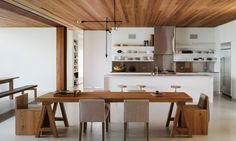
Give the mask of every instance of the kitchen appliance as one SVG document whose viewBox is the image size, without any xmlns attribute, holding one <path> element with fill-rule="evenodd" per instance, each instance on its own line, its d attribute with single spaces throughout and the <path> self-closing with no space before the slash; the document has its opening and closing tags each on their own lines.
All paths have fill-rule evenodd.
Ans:
<svg viewBox="0 0 236 141">
<path fill-rule="evenodd" d="M 159 70 L 160 71 L 169 70 L 174 71 L 175 69 L 173 59 L 173 55 L 175 52 L 175 27 L 173 26 L 157 26 L 159 27 L 155 27 L 154 46 L 154 66 L 158 66 Z"/>
<path fill-rule="evenodd" d="M 231 90 L 231 43 L 222 43 L 221 46 L 221 51 L 220 68 L 220 89 L 221 93 L 230 97 L 232 97 Z"/>
<path fill-rule="evenodd" d="M 175 27 L 173 26 L 157 26 L 159 27 L 155 27 L 155 34 L 154 38 L 155 38 L 154 42 L 155 46 L 155 54 L 168 54 L 172 55 L 175 51 Z"/>
</svg>

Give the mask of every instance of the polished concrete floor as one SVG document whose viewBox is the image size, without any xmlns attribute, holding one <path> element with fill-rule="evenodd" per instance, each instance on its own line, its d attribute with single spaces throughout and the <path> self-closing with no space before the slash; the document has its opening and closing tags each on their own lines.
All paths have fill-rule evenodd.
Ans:
<svg viewBox="0 0 236 141">
<path fill-rule="evenodd" d="M 196 141 L 236 141 L 236 102 L 228 99 L 222 96 L 216 95 L 214 98 L 214 102 L 211 106 L 211 119 L 209 125 L 209 135 L 205 136 L 196 135 L 191 138 L 185 138 L 181 137 L 171 138 L 169 137 L 170 129 L 165 127 L 165 124 L 169 106 L 169 104 L 150 104 L 150 141 L 169 141 L 167 140 L 176 141 L 189 141 L 187 140 Z M 65 128 L 61 122 L 57 122 L 58 130 L 60 137 L 55 139 L 53 136 L 49 135 L 42 136 L 41 138 L 36 138 L 33 136 L 15 136 L 15 118 L 14 116 L 0 123 L 0 134 L 1 140 L 8 141 L 46 141 L 55 141 L 53 140 L 62 141 L 78 141 L 79 126 L 78 121 L 78 104 L 70 103 L 66 105 L 67 113 L 70 125 L 70 128 Z M 105 137 L 106 141 L 123 141 L 123 129 L 122 116 L 123 118 L 122 109 L 122 104 L 112 104 L 112 121 L 110 125 L 109 130 Z M 146 137 L 144 129 L 144 125 L 139 123 L 133 123 L 128 126 L 128 132 L 127 141 L 145 141 Z M 88 124 L 88 129 L 87 133 L 83 137 L 84 141 L 101 141 L 101 124 L 99 123 Z M 14 108 L 14 101 L 9 101 L 7 97 L 4 99 L 0 99 L 0 113 L 6 112 L 13 108 Z M 59 112 L 56 114 L 60 114 Z"/>
</svg>

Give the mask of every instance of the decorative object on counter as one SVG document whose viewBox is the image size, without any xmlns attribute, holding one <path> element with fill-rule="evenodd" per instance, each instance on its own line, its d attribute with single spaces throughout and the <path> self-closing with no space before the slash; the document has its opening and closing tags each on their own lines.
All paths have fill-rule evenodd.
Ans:
<svg viewBox="0 0 236 141">
<path fill-rule="evenodd" d="M 149 46 L 149 41 L 148 40 L 144 40 L 144 46 Z"/>
<path fill-rule="evenodd" d="M 79 90 L 69 91 L 71 90 L 59 90 L 54 92 L 54 97 L 76 97 L 80 95 L 81 93 L 81 91 Z"/>
<path fill-rule="evenodd" d="M 127 68 L 123 65 L 117 65 L 113 67 L 113 70 L 116 72 L 124 72 L 126 69 Z"/>
<path fill-rule="evenodd" d="M 168 116 L 166 124 L 166 127 L 169 127 L 170 121 L 174 121 L 174 117 L 171 117 L 173 111 L 174 105 L 173 101 L 170 105 Z M 170 85 L 172 86 L 170 87 L 175 89 L 175 93 L 176 93 L 178 88 L 181 88 L 181 86 L 177 85 Z"/>
<path fill-rule="evenodd" d="M 162 93 L 158 92 L 160 91 L 157 91 L 149 93 L 153 96 L 157 97 L 160 96 L 164 96 L 166 94 Z"/>
<path fill-rule="evenodd" d="M 118 86 L 121 90 L 121 92 L 124 92 L 124 88 L 127 88 L 127 85 L 118 85 Z"/>
</svg>

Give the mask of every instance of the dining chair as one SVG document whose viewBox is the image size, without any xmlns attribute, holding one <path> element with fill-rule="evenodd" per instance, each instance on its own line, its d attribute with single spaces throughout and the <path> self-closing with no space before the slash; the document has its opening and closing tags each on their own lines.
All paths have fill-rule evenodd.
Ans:
<svg viewBox="0 0 236 141">
<path fill-rule="evenodd" d="M 186 112 L 187 118 L 187 119 L 189 122 L 190 127 L 193 135 L 207 135 L 208 133 L 208 123 L 210 120 L 210 115 L 209 100 L 208 96 L 204 94 L 200 94 L 199 100 L 197 105 L 191 105 L 189 104 L 184 106 Z"/>
<path fill-rule="evenodd" d="M 110 108 L 111 110 L 111 106 L 110 102 L 107 102 L 106 100 L 105 104 L 105 108 L 107 108 L 110 112 L 108 114 L 108 118 L 107 116 L 109 123 L 111 120 L 111 113 Z M 93 92 L 99 92 L 97 93 L 102 92 L 100 93 L 108 92 L 112 92 L 109 90 L 93 90 Z"/>
<path fill-rule="evenodd" d="M 124 141 L 126 141 L 126 134 L 128 122 L 142 122 L 146 123 L 146 127 L 147 141 L 149 140 L 149 101 L 147 100 L 124 100 Z"/>
<path fill-rule="evenodd" d="M 28 104 L 28 95 L 27 93 L 16 97 L 15 100 L 15 106 L 16 104 L 15 113 L 15 134 L 18 135 L 35 135 L 37 127 L 38 127 L 38 123 L 40 118 L 41 110 L 41 105 L 35 104 Z"/>
<path fill-rule="evenodd" d="M 91 122 L 102 122 L 102 141 L 104 141 L 104 136 L 105 122 L 106 124 L 106 131 L 108 131 L 108 121 L 107 119 L 109 111 L 106 107 L 105 109 L 105 100 L 101 99 L 82 99 L 84 100 L 79 100 L 79 118 L 80 124 L 79 137 L 79 141 L 83 140 L 82 139 L 82 129 L 84 123 Z"/>
</svg>

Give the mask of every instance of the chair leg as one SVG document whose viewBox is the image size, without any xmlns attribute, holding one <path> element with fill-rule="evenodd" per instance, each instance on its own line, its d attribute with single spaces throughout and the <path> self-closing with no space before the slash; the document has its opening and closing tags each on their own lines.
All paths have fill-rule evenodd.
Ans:
<svg viewBox="0 0 236 141">
<path fill-rule="evenodd" d="M 106 128 L 106 132 L 108 132 L 109 120 L 108 116 L 106 119 L 106 126 L 105 124 Z"/>
<path fill-rule="evenodd" d="M 146 126 L 146 131 L 147 137 L 147 141 L 149 141 L 149 123 L 147 121 Z"/>
<path fill-rule="evenodd" d="M 102 122 L 102 141 L 104 141 L 104 130 L 105 126 L 104 128 L 105 124 L 106 123 Z"/>
<path fill-rule="evenodd" d="M 83 122 L 83 132 L 86 133 L 87 129 L 87 122 Z"/>
<path fill-rule="evenodd" d="M 171 103 L 168 115 L 166 123 L 166 127 L 169 127 L 170 121 L 172 120 L 171 116 L 173 111 L 174 103 Z"/>
<path fill-rule="evenodd" d="M 80 123 L 79 136 L 79 141 L 81 141 L 82 137 L 82 129 L 83 123 L 81 121 Z"/>
<path fill-rule="evenodd" d="M 124 122 L 124 141 L 126 141 L 126 134 L 127 126 L 127 122 Z"/>
<path fill-rule="evenodd" d="M 110 115 L 111 111 L 109 111 L 108 117 L 108 121 L 111 122 L 111 113 Z"/>
</svg>

